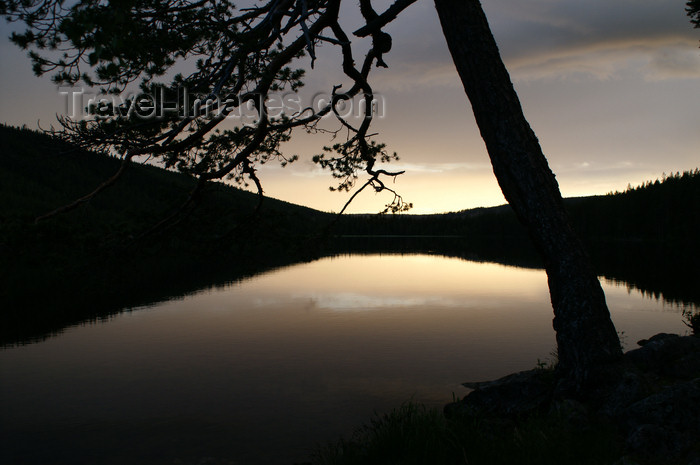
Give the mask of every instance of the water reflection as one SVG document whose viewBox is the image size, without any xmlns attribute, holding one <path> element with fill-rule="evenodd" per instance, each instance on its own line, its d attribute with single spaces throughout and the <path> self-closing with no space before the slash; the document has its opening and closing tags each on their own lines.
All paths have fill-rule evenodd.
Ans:
<svg viewBox="0 0 700 465">
<path fill-rule="evenodd" d="M 317 441 L 331 440 L 370 417 L 373 411 L 388 409 L 409 398 L 438 406 L 465 392 L 460 382 L 489 379 L 534 366 L 538 360 L 548 358 L 555 345 L 551 322 L 552 316 L 544 271 L 423 255 L 371 255 L 328 258 L 263 274 L 249 280 L 117 316 L 108 322 L 73 328 L 43 343 L 4 350 L 0 355 L 0 387 L 2 463 L 10 463 L 23 456 L 23 463 L 68 463 L 76 460 L 94 463 L 198 463 L 204 456 L 257 464 L 300 462 Z M 685 332 L 678 310 L 610 283 L 604 285 L 615 322 L 630 343 L 660 331 Z"/>
</svg>

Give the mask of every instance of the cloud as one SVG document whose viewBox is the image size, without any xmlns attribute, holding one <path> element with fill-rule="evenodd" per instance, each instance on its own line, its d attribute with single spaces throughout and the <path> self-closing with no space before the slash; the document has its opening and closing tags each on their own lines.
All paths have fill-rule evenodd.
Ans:
<svg viewBox="0 0 700 465">
<path fill-rule="evenodd" d="M 630 73 L 641 74 L 646 80 L 685 79 L 700 79 L 700 54 L 698 50 L 698 35 L 689 22 L 682 4 L 674 5 L 666 0 L 587 0 L 520 0 L 515 7 L 512 0 L 493 0 L 483 5 L 505 62 L 515 80 L 578 79 L 606 80 Z M 403 12 L 390 31 L 394 39 L 394 50 L 386 57 L 391 69 L 386 73 L 377 73 L 373 78 L 386 89 L 409 91 L 417 88 L 455 86 L 460 85 L 434 10 L 429 2 L 423 2 Z"/>
<path fill-rule="evenodd" d="M 589 0 L 585 2 L 573 0 L 520 0 L 517 8 L 513 8 L 512 2 L 503 0 L 494 0 L 485 6 L 496 38 L 506 44 L 506 54 L 526 54 L 541 47 L 549 48 L 554 45 L 560 45 L 566 47 L 601 42 L 646 38 L 655 38 L 683 34 L 687 37 L 693 37 L 694 33 L 682 5 L 674 7 L 666 0 L 618 0 L 614 2 L 607 0 Z"/>
<path fill-rule="evenodd" d="M 696 49 L 692 49 L 685 47 L 670 46 L 668 47 L 659 47 L 650 57 L 647 77 L 652 80 L 660 80 L 682 78 L 700 78 L 700 52 Z"/>
<path fill-rule="evenodd" d="M 388 164 L 383 164 L 376 168 L 382 168 L 392 172 L 399 171 L 405 171 L 412 174 L 434 174 L 464 172 L 491 172 L 492 169 L 490 164 L 486 162 L 480 163 L 458 162 L 449 163 L 415 163 L 396 162 Z M 285 176 L 290 175 L 295 177 L 308 178 L 322 178 L 327 179 L 331 182 L 330 171 L 325 170 L 310 162 L 306 161 L 301 161 L 284 168 L 275 163 L 267 164 L 260 169 L 268 175 L 281 175 Z"/>
<path fill-rule="evenodd" d="M 391 171 L 404 170 L 409 173 L 442 173 L 460 171 L 473 171 L 477 172 L 486 171 L 490 172 L 492 169 L 490 163 L 479 163 L 455 162 L 453 163 L 395 163 L 391 165 Z"/>
<path fill-rule="evenodd" d="M 517 11 L 503 1 L 493 1 L 494 33 L 499 40 L 504 57 L 516 79 L 535 79 L 557 77 L 586 77 L 598 79 L 608 79 L 632 70 L 651 80 L 683 78 L 700 78 L 700 55 L 698 51 L 698 37 L 689 22 L 682 4 L 675 7 L 664 0 L 620 0 L 613 2 L 602 0 L 590 0 L 586 2 L 563 0 L 522 0 Z"/>
<path fill-rule="evenodd" d="M 601 80 L 614 78 L 631 71 L 640 74 L 649 80 L 657 80 L 687 78 L 693 79 L 700 78 L 700 55 L 696 49 L 695 41 L 676 36 L 663 38 L 627 38 L 614 41 L 597 41 L 577 46 L 559 47 L 537 53 L 529 54 L 510 60 L 509 67 L 514 79 L 528 81 L 551 78 L 593 78 Z"/>
</svg>

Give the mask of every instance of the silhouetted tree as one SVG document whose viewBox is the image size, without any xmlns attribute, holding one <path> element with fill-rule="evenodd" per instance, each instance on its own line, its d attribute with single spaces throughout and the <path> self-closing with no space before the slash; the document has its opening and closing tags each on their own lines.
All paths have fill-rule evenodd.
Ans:
<svg viewBox="0 0 700 465">
<path fill-rule="evenodd" d="M 693 23 L 695 28 L 700 28 L 700 0 L 689 0 L 686 4 L 687 6 L 686 11 L 688 15 L 691 19 L 691 23 Z"/>
<path fill-rule="evenodd" d="M 557 338 L 560 367 L 576 381 L 581 381 L 588 377 L 588 371 L 598 364 L 613 360 L 621 355 L 619 340 L 610 318 L 603 291 L 582 245 L 572 228 L 555 178 L 549 167 L 536 137 L 525 118 L 518 99 L 480 4 L 478 0 L 435 0 L 442 27 L 451 53 L 466 92 L 471 102 L 475 117 L 488 151 L 495 174 L 504 195 L 521 222 L 525 224 L 536 247 L 544 260 L 555 317 L 554 322 Z"/>
<path fill-rule="evenodd" d="M 88 121 L 72 121 L 64 118 L 62 136 L 77 144 L 110 151 L 124 158 L 122 169 L 93 192 L 51 214 L 73 208 L 113 183 L 134 157 L 158 157 L 167 167 L 175 167 L 200 179 L 188 203 L 207 181 L 227 177 L 252 180 L 262 196 L 262 186 L 255 173 L 256 166 L 277 158 L 283 164 L 294 161 L 280 152 L 280 144 L 289 139 L 295 127 L 311 132 L 329 132 L 318 124 L 323 116 L 333 114 L 340 125 L 334 136 L 345 130 L 348 136 L 312 159 L 340 181 L 336 189 L 351 190 L 363 169 L 370 178 L 356 193 L 371 185 L 377 191 L 388 190 L 381 177 L 401 174 L 380 169 L 375 164 L 397 158 L 371 137 L 373 91 L 369 79 L 373 66 L 387 66 L 382 56 L 391 50 L 391 37 L 382 29 L 415 0 L 396 0 L 386 11 L 377 14 L 369 0 L 358 1 L 363 25 L 352 34 L 357 37 L 371 37 L 371 44 L 357 67 L 350 37 L 339 21 L 340 0 L 271 0 L 259 6 L 238 10 L 228 1 L 194 0 L 81 0 L 69 7 L 60 0 L 4 0 L 0 5 L 3 15 L 27 23 L 28 32 L 13 35 L 14 42 L 28 48 L 37 74 L 53 71 L 56 83 L 71 84 L 81 82 L 108 92 L 119 92 L 138 79 L 142 90 L 159 96 L 149 100 L 138 97 L 116 106 L 105 105 L 92 111 L 96 117 Z M 596 365 L 619 358 L 621 349 L 601 288 L 582 247 L 571 229 L 555 179 L 526 120 L 478 0 L 435 0 L 447 43 L 472 106 L 501 188 L 521 221 L 526 225 L 546 265 L 555 317 L 561 371 L 579 385 Z M 303 56 L 308 56 L 313 69 L 317 44 L 338 46 L 348 84 L 332 86 L 329 102 L 321 108 L 301 108 L 293 114 L 273 114 L 269 99 L 273 92 L 288 89 L 294 92 L 302 85 L 303 71 L 297 68 Z M 181 58 L 197 58 L 197 70 L 185 78 L 178 74 L 169 85 L 155 83 L 155 78 L 164 75 Z M 255 111 L 255 122 L 222 131 L 215 129 L 229 116 L 249 105 Z M 142 118 L 161 103 L 184 102 L 184 91 L 205 96 L 198 104 L 190 102 L 152 118 Z M 342 117 L 338 105 L 356 97 L 365 102 L 365 111 L 359 122 Z M 409 208 L 396 193 L 386 210 L 399 211 Z"/>
</svg>

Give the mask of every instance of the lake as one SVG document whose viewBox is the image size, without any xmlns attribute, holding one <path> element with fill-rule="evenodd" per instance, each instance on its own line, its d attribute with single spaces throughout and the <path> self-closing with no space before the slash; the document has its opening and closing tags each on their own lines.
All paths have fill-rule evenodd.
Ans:
<svg viewBox="0 0 700 465">
<path fill-rule="evenodd" d="M 345 436 L 372 416 L 412 399 L 438 408 L 467 392 L 461 382 L 492 379 L 551 360 L 555 342 L 545 271 L 431 255 L 341 255 L 283 268 L 165 302 L 137 308 L 97 322 L 74 326 L 42 342 L 0 350 L 0 444 L 2 463 L 43 464 L 291 464 L 305 460 L 315 445 Z M 636 341 L 660 332 L 688 333 L 681 316 L 682 306 L 647 297 L 622 283 L 603 280 L 609 308 L 627 349 L 636 347 Z"/>
</svg>

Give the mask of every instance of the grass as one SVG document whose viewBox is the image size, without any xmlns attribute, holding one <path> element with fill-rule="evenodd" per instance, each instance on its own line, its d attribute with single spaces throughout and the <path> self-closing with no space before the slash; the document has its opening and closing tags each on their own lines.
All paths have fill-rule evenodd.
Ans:
<svg viewBox="0 0 700 465">
<path fill-rule="evenodd" d="M 621 448 L 614 427 L 604 423 L 586 423 L 586 427 L 571 422 L 570 418 L 558 413 L 535 416 L 522 421 L 468 418 L 448 419 L 440 411 L 412 402 L 408 402 L 389 412 L 376 416 L 367 424 L 356 430 L 349 441 L 344 439 L 318 448 L 311 463 L 318 465 L 448 465 L 456 464 L 483 465 L 603 465 L 613 463 L 621 457 Z"/>
<path fill-rule="evenodd" d="M 700 336 L 700 312 L 696 309 L 695 311 L 691 310 L 684 310 L 682 314 L 683 315 L 684 323 L 687 326 L 691 329 L 693 335 Z"/>
<path fill-rule="evenodd" d="M 428 463 L 458 463 L 461 456 L 459 441 L 450 422 L 438 411 L 413 402 L 408 402 L 395 409 L 382 415 L 377 415 L 355 432 L 350 440 L 343 439 L 320 448 L 315 455 L 315 463 L 320 465 L 381 464 L 399 464 L 408 465 Z"/>
</svg>

